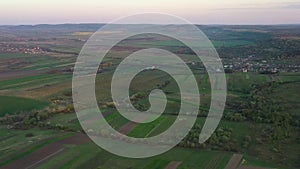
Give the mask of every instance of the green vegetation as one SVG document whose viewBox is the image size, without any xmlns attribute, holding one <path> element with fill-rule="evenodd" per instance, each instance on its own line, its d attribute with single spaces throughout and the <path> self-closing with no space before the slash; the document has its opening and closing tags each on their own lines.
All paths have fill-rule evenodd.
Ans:
<svg viewBox="0 0 300 169">
<path fill-rule="evenodd" d="M 49 104 L 46 102 L 32 99 L 16 97 L 8 96 L 0 96 L 0 118 L 2 115 L 2 117 L 6 115 L 7 114 L 16 114 L 22 112 L 30 111 L 36 109 L 41 109 L 47 106 Z"/>
<path fill-rule="evenodd" d="M 1 149 L 0 160 L 0 166 L 10 163 L 25 156 L 38 149 L 48 144 L 55 142 L 68 136 L 73 135 L 71 134 L 63 134 L 56 131 L 51 130 L 47 130 L 33 129 L 27 131 L 17 130 L 13 130 L 2 127 L 0 128 L 1 140 L 0 145 Z M 4 161 L 1 161 L 7 157 L 7 156 L 11 156 L 12 157 L 8 160 Z M 27 147 L 31 147 L 28 150 Z M 28 136 L 31 135 L 30 137 Z"/>
<path fill-rule="evenodd" d="M 163 116 L 160 117 L 154 121 L 148 124 L 149 123 L 144 124 L 140 124 L 132 130 L 129 134 L 129 136 L 137 138 L 143 138 L 147 136 L 153 129 L 161 123 L 164 122 L 165 117 Z"/>
<path fill-rule="evenodd" d="M 29 57 L 30 55 L 29 54 L 19 53 L 6 54 L 0 53 L 0 59 L 5 58 L 18 58 Z"/>
<path fill-rule="evenodd" d="M 71 79 L 71 75 L 67 74 L 62 74 L 64 75 L 41 75 L 26 77 L 17 79 L 2 81 L 0 83 L 0 89 L 24 89 L 33 88 L 42 87 L 46 85 L 51 85 L 63 82 L 68 80 Z"/>
<path fill-rule="evenodd" d="M 2 166 L 6 165 L 23 157 L 30 154 L 31 153 L 49 144 L 53 143 L 70 136 L 74 134 L 73 133 L 69 133 L 71 134 L 68 134 L 48 140 L 26 151 L 21 153 L 16 156 L 15 156 L 4 162 L 0 163 L 0 166 Z"/>
<path fill-rule="evenodd" d="M 189 133 L 176 147 L 161 155 L 145 159 L 130 159 L 119 157 L 99 148 L 92 142 L 87 142 L 80 144 L 63 144 L 63 151 L 41 163 L 36 167 L 42 169 L 63 168 L 134 169 L 163 169 L 171 162 L 176 161 L 182 162 L 177 169 L 197 169 L 201 168 L 214 169 L 224 169 L 234 152 L 243 154 L 244 158 L 242 165 L 267 167 L 283 169 L 294 169 L 299 168 L 299 126 L 300 97 L 299 50 L 299 26 L 199 26 L 212 42 L 219 54 L 226 69 L 228 93 L 226 105 L 222 121 L 210 138 L 203 144 L 198 144 L 198 138 L 210 107 L 211 95 L 211 86 L 208 74 L 204 70 L 204 66 L 191 50 L 185 47 L 181 42 L 165 37 L 141 35 L 121 42 L 116 50 L 112 50 L 104 60 L 113 64 L 102 68 L 101 73 L 97 74 L 95 91 L 99 106 L 105 115 L 105 119 L 114 129 L 119 130 L 131 122 L 117 112 L 111 98 L 110 83 L 114 70 L 124 57 L 136 50 L 144 48 L 157 47 L 168 50 L 178 55 L 192 70 L 198 83 L 201 96 L 201 104 L 198 117 L 195 124 Z M 38 28 L 32 33 L 26 31 L 26 37 L 34 37 L 35 41 L 24 41 L 17 38 L 24 33 L 21 28 L 17 33 L 6 28 L 0 28 L 6 31 L 7 36 L 0 36 L 1 40 L 13 44 L 17 52 L 13 53 L 0 53 L 0 68 L 4 73 L 0 80 L 0 167 L 13 163 L 24 157 L 28 156 L 40 149 L 83 131 L 77 118 L 73 105 L 71 86 L 72 70 L 77 55 L 83 44 L 92 33 L 97 30 L 99 25 L 56 25 L 64 28 L 58 32 L 44 28 Z M 181 101 L 179 88 L 174 79 L 164 72 L 157 70 L 140 72 L 131 82 L 129 94 L 131 103 L 139 110 L 146 110 L 150 107 L 148 97 L 150 91 L 157 88 L 164 91 L 168 97 L 167 107 L 162 116 L 150 123 L 136 125 L 127 135 L 134 137 L 150 137 L 160 134 L 170 127 L 176 119 Z M 35 48 L 38 43 L 42 50 L 26 55 L 23 50 Z M 82 120 L 96 124 L 96 114 L 91 117 L 82 117 Z M 193 76 L 181 76 L 186 81 Z M 0 43 L 0 48 L 6 50 L 5 46 Z M 10 35 L 9 41 L 4 40 Z M 247 72 L 241 72 L 245 67 Z M 289 31 L 289 38 L 285 37 Z M 42 29 L 48 30 L 40 33 Z"/>
<path fill-rule="evenodd" d="M 157 160 L 154 160 L 149 164 L 145 167 L 143 168 L 146 169 L 160 169 L 165 167 L 171 162 L 169 161 L 159 159 L 155 159 Z"/>
</svg>

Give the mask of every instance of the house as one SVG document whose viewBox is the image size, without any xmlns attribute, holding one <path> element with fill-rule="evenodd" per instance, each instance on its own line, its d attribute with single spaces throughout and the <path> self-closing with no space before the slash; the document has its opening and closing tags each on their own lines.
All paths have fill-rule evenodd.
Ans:
<svg viewBox="0 0 300 169">
<path fill-rule="evenodd" d="M 248 71 L 248 69 L 247 68 L 243 68 L 242 71 L 243 73 L 247 73 Z"/>
</svg>

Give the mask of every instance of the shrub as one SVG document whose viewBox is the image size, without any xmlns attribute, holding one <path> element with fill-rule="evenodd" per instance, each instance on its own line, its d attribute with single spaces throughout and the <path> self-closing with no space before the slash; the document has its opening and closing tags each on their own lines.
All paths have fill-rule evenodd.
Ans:
<svg viewBox="0 0 300 169">
<path fill-rule="evenodd" d="M 32 133 L 29 133 L 25 134 L 25 137 L 33 137 L 35 135 Z"/>
</svg>

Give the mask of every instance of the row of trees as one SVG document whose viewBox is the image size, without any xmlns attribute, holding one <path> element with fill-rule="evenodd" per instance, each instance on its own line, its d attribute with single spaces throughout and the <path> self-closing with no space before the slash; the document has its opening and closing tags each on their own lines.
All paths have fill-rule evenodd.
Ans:
<svg viewBox="0 0 300 169">
<path fill-rule="evenodd" d="M 49 107 L 42 110 L 33 110 L 29 112 L 22 112 L 18 114 L 12 114 L 14 115 L 6 114 L 5 117 L 0 118 L 0 124 L 9 126 L 7 127 L 9 128 L 22 129 L 27 129 L 38 126 L 38 127 L 51 129 L 66 130 L 73 130 L 66 127 L 61 124 L 52 124 L 49 120 L 50 118 L 56 114 L 61 113 L 69 113 L 74 112 L 74 108 L 71 104 L 66 106 L 55 107 L 51 108 Z"/>
</svg>

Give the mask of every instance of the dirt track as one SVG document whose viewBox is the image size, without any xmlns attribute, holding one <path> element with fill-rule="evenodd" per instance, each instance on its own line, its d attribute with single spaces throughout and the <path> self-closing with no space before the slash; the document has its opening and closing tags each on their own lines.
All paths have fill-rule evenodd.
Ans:
<svg viewBox="0 0 300 169">
<path fill-rule="evenodd" d="M 183 162 L 176 161 L 172 161 L 174 162 L 171 162 L 168 164 L 169 165 L 164 168 L 166 169 L 177 169 L 175 168 L 179 167 L 179 165 Z"/>
<path fill-rule="evenodd" d="M 7 165 L 2 167 L 4 169 L 29 169 L 34 168 L 43 162 L 60 153 L 64 150 L 64 145 L 77 145 L 85 143 L 91 140 L 85 135 L 80 133 L 75 135 L 47 145 L 35 151 L 30 154 Z"/>
<path fill-rule="evenodd" d="M 217 168 L 217 167 L 222 159 L 223 159 L 225 154 L 223 153 L 219 154 L 218 155 L 214 157 L 215 158 L 209 161 L 209 162 L 205 167 L 205 169 L 213 169 Z"/>
<path fill-rule="evenodd" d="M 236 169 L 238 168 L 243 157 L 243 155 L 239 154 L 233 154 L 233 155 L 228 163 L 225 168 L 226 169 Z"/>
<path fill-rule="evenodd" d="M 126 135 L 130 133 L 139 123 L 132 122 L 128 122 L 128 123 L 122 126 L 118 131 L 123 134 Z"/>
</svg>

